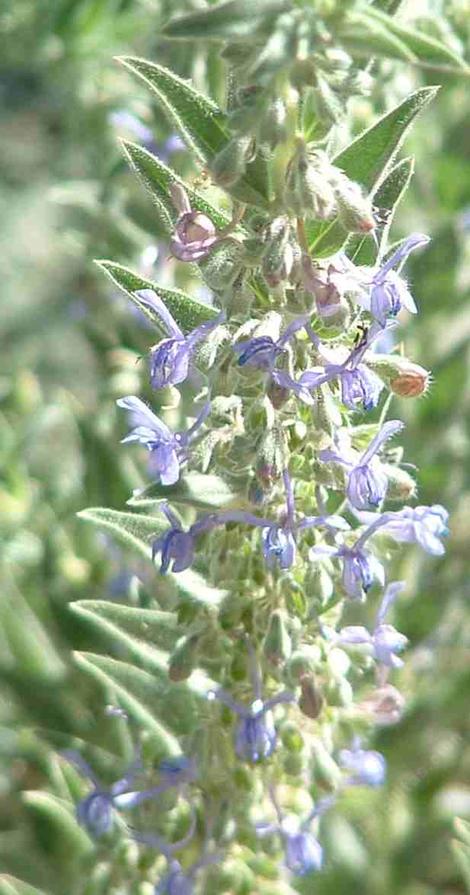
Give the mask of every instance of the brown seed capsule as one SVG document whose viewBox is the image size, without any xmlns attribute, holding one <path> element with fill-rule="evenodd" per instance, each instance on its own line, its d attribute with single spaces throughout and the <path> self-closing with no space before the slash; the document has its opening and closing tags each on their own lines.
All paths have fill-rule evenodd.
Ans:
<svg viewBox="0 0 470 895">
<path fill-rule="evenodd" d="M 401 397 L 418 397 L 424 394 L 428 390 L 430 374 L 420 365 L 409 362 L 398 375 L 390 381 L 390 388 L 393 393 Z"/>
<path fill-rule="evenodd" d="M 322 696 L 318 689 L 313 675 L 305 674 L 300 678 L 301 694 L 299 700 L 299 707 L 303 714 L 312 719 L 316 719 L 321 712 L 324 701 Z"/>
</svg>

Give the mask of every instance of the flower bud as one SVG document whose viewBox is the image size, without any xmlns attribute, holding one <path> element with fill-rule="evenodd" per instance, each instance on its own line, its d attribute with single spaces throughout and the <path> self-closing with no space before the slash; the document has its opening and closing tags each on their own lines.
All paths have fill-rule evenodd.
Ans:
<svg viewBox="0 0 470 895">
<path fill-rule="evenodd" d="M 265 655 L 269 662 L 276 666 L 283 664 L 289 657 L 291 653 L 291 639 L 288 632 L 284 615 L 280 610 L 275 610 L 271 615 L 263 647 Z"/>
<path fill-rule="evenodd" d="M 242 268 L 241 251 L 241 245 L 233 240 L 227 239 L 215 246 L 208 257 L 201 262 L 200 269 L 205 282 L 208 286 L 216 291 L 222 291 L 235 282 Z"/>
<path fill-rule="evenodd" d="M 284 429 L 276 425 L 271 428 L 262 436 L 258 447 L 256 465 L 256 471 L 259 478 L 263 484 L 267 485 L 280 478 L 284 469 L 286 469 L 288 458 L 286 438 Z"/>
<path fill-rule="evenodd" d="M 287 205 L 298 216 L 312 216 L 321 220 L 328 220 L 334 215 L 336 208 L 335 192 L 331 182 L 333 169 L 324 153 L 320 152 L 308 154 L 304 147 L 301 147 L 289 164 L 286 176 L 285 199 Z"/>
<path fill-rule="evenodd" d="M 353 693 L 352 686 L 346 678 L 342 677 L 331 680 L 327 686 L 326 697 L 328 705 L 344 708 L 353 704 Z"/>
<path fill-rule="evenodd" d="M 298 255 L 300 259 L 300 251 L 296 243 L 292 241 L 289 221 L 285 218 L 280 217 L 275 219 L 270 226 L 270 232 L 267 238 L 268 242 L 264 255 L 262 265 L 262 272 L 267 283 L 270 287 L 274 287 L 284 280 L 288 279 Z"/>
<path fill-rule="evenodd" d="M 286 109 L 285 104 L 282 99 L 276 97 L 268 106 L 263 116 L 258 134 L 261 143 L 266 143 L 271 149 L 284 140 L 286 135 Z"/>
<path fill-rule="evenodd" d="M 394 500 L 398 500 L 401 502 L 407 502 L 416 496 L 416 482 L 410 474 L 399 466 L 390 464 L 383 464 L 384 472 L 386 473 L 388 481 L 387 494 L 387 499 Z"/>
<path fill-rule="evenodd" d="M 313 772 L 314 782 L 318 785 L 329 790 L 333 790 L 337 788 L 341 779 L 341 772 L 338 766 L 323 744 L 320 740 L 316 740 L 313 745 L 312 753 L 313 761 Z"/>
<path fill-rule="evenodd" d="M 363 234 L 368 233 L 375 229 L 376 223 L 372 211 L 372 205 L 370 199 L 363 195 L 361 188 L 358 184 L 350 180 L 343 175 L 338 181 L 335 191 L 336 199 L 339 212 L 339 219 L 344 229 L 350 232 Z"/>
<path fill-rule="evenodd" d="M 224 187 L 229 187 L 235 184 L 243 175 L 253 147 L 253 139 L 251 135 L 244 135 L 246 136 L 232 138 L 222 150 L 218 153 L 213 161 L 210 169 L 213 180 L 218 185 Z"/>
<path fill-rule="evenodd" d="M 170 657 L 168 673 L 171 681 L 176 682 L 182 681 L 187 679 L 193 671 L 197 661 L 199 640 L 199 636 L 181 637 Z"/>
<path fill-rule="evenodd" d="M 300 678 L 301 693 L 298 704 L 303 714 L 312 719 L 316 719 L 321 712 L 324 702 L 322 695 L 319 691 L 313 675 L 305 674 Z"/>
<path fill-rule="evenodd" d="M 288 662 L 287 669 L 289 679 L 294 686 L 300 683 L 302 677 L 312 674 L 321 657 L 318 647 L 305 647 L 301 650 L 298 650 L 293 653 Z"/>
<path fill-rule="evenodd" d="M 368 365 L 377 372 L 392 392 L 398 396 L 406 398 L 411 397 L 418 397 L 426 393 L 429 385 L 430 373 L 423 367 L 399 355 L 385 355 L 371 353 L 367 359 Z"/>
<path fill-rule="evenodd" d="M 281 740 L 286 749 L 293 753 L 298 753 L 302 751 L 304 747 L 304 743 L 302 735 L 298 725 L 291 721 L 287 721 L 282 725 L 281 732 Z"/>
<path fill-rule="evenodd" d="M 389 726 L 398 723 L 402 717 L 405 705 L 404 697 L 392 684 L 387 684 L 382 687 L 375 689 L 357 706 L 358 710 L 370 720 L 378 726 Z"/>
</svg>

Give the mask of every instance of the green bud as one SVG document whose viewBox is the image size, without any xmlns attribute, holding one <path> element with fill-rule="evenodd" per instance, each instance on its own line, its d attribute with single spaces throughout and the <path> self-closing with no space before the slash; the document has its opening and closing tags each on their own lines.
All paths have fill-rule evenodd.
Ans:
<svg viewBox="0 0 470 895">
<path fill-rule="evenodd" d="M 337 93 L 333 90 L 326 79 L 317 74 L 316 81 L 317 88 L 315 92 L 316 110 L 318 118 L 329 127 L 340 122 L 344 115 L 344 105 L 339 98 Z"/>
<path fill-rule="evenodd" d="M 334 170 L 323 152 L 308 153 L 302 145 L 288 165 L 285 190 L 285 202 L 292 211 L 299 216 L 310 216 L 322 220 L 331 219 L 336 212 L 336 202 L 335 191 L 331 181 Z"/>
<path fill-rule="evenodd" d="M 280 217 L 274 220 L 271 225 L 268 240 L 268 246 L 263 257 L 262 266 L 263 275 L 269 287 L 274 287 L 283 281 L 289 278 L 295 263 L 300 261 L 301 253 L 296 241 L 292 237 L 291 228 L 288 219 Z"/>
<path fill-rule="evenodd" d="M 216 291 L 224 291 L 235 282 L 241 271 L 242 267 L 242 248 L 240 244 L 234 240 L 228 239 L 214 246 L 210 254 L 205 259 L 200 262 L 200 269 L 204 280 L 208 286 Z"/>
<path fill-rule="evenodd" d="M 284 746 L 291 752 L 298 753 L 302 751 L 304 747 L 304 742 L 300 728 L 294 722 L 288 721 L 281 727 L 281 739 Z"/>
<path fill-rule="evenodd" d="M 314 646 L 305 646 L 302 650 L 298 650 L 293 653 L 290 658 L 287 665 L 287 671 L 289 679 L 294 686 L 298 684 L 305 675 L 312 674 L 321 659 L 321 654 L 319 648 Z"/>
<path fill-rule="evenodd" d="M 277 666 L 285 662 L 289 657 L 291 653 L 291 639 L 287 630 L 286 621 L 284 614 L 281 610 L 275 610 L 271 615 L 263 645 L 264 653 L 269 662 Z"/>
<path fill-rule="evenodd" d="M 268 144 L 272 149 L 286 138 L 286 107 L 284 101 L 280 98 L 275 98 L 268 106 L 263 116 L 258 134 L 260 142 Z"/>
<path fill-rule="evenodd" d="M 339 218 L 340 222 L 346 231 L 354 233 L 365 234 L 369 233 L 375 229 L 376 225 L 372 210 L 372 204 L 370 199 L 363 194 L 360 186 L 343 175 L 338 180 L 335 191 L 336 198 L 339 214 Z"/>
<path fill-rule="evenodd" d="M 304 769 L 304 758 L 301 752 L 289 752 L 283 756 L 283 769 L 285 773 L 291 776 L 297 776 L 301 775 Z"/>
<path fill-rule="evenodd" d="M 199 635 L 195 636 L 179 638 L 175 648 L 169 659 L 169 678 L 174 682 L 186 680 L 190 675 L 194 669 L 197 662 L 198 655 Z"/>
<path fill-rule="evenodd" d="M 344 678 L 335 678 L 329 682 L 326 691 L 326 698 L 328 705 L 342 708 L 351 706 L 353 702 L 353 692 L 352 687 L 348 680 Z"/>
<path fill-rule="evenodd" d="M 251 135 L 244 135 L 244 136 L 232 138 L 222 150 L 215 157 L 210 167 L 210 171 L 213 179 L 216 184 L 223 187 L 229 187 L 233 185 L 243 176 L 248 161 L 253 149 L 253 139 Z"/>
<path fill-rule="evenodd" d="M 319 690 L 313 675 L 309 674 L 304 674 L 301 678 L 300 682 L 301 688 L 301 693 L 298 704 L 303 714 L 312 719 L 316 719 L 321 712 L 324 702 L 323 698 Z"/>
<path fill-rule="evenodd" d="M 258 476 L 264 484 L 270 484 L 275 480 L 279 479 L 287 465 L 288 456 L 286 436 L 283 428 L 276 424 L 262 436 L 258 446 L 256 464 L 256 471 Z"/>
<path fill-rule="evenodd" d="M 333 790 L 337 788 L 341 779 L 341 772 L 338 766 L 323 744 L 320 740 L 316 740 L 313 745 L 312 752 L 313 761 L 312 766 L 314 782 L 321 787 L 329 790 Z"/>
</svg>

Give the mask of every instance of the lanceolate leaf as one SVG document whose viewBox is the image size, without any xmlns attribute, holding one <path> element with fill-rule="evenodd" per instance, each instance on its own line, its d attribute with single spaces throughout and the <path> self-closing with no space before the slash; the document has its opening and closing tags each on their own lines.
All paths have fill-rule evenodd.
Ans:
<svg viewBox="0 0 470 895">
<path fill-rule="evenodd" d="M 130 715 L 159 741 L 164 752 L 177 755 L 181 750 L 176 737 L 190 732 L 195 727 L 201 706 L 205 701 L 208 692 L 216 686 L 203 672 L 194 672 L 187 681 L 180 683 L 171 682 L 164 671 L 159 675 L 149 673 L 133 665 L 104 656 L 88 653 L 75 653 L 76 661 L 82 669 L 94 677 L 114 694 L 118 701 Z"/>
<path fill-rule="evenodd" d="M 201 323 L 216 318 L 218 310 L 204 304 L 189 296 L 180 290 L 163 288 L 150 280 L 144 278 L 125 267 L 112 261 L 104 260 L 99 260 L 95 262 L 110 278 L 131 300 L 154 325 L 162 336 L 168 335 L 162 324 L 160 317 L 135 295 L 135 290 L 148 289 L 153 289 L 164 302 L 178 324 L 185 333 L 189 332 Z"/>
<path fill-rule="evenodd" d="M 198 39 L 221 41 L 234 41 L 256 40 L 258 29 L 268 20 L 272 26 L 273 17 L 290 7 L 288 0 L 257 0 L 255 5 L 252 0 L 229 0 L 216 6 L 176 18 L 167 25 L 162 32 L 165 36 L 175 39 L 193 40 Z"/>
<path fill-rule="evenodd" d="M 417 61 L 427 66 L 443 66 L 470 71 L 465 62 L 459 55 L 438 40 L 412 28 L 386 13 L 368 5 L 364 10 L 366 15 L 386 29 L 403 43 L 414 56 Z"/>
<path fill-rule="evenodd" d="M 90 600 L 81 600 L 70 604 L 70 610 L 79 615 L 94 626 L 108 634 L 116 632 L 137 643 L 153 646 L 167 651 L 172 649 L 178 636 L 176 618 L 174 613 L 119 604 L 112 601 Z"/>
<path fill-rule="evenodd" d="M 156 695 L 158 683 L 154 676 L 123 662 L 90 653 L 76 652 L 74 656 L 77 664 L 85 673 L 89 674 L 103 686 L 115 702 L 124 708 L 137 724 L 141 725 L 152 738 L 162 754 L 178 755 L 181 751 L 176 737 L 159 721 L 161 705 Z"/>
<path fill-rule="evenodd" d="M 128 505 L 139 507 L 150 506 L 164 499 L 202 509 L 210 509 L 226 507 L 234 501 L 235 495 L 225 481 L 218 476 L 209 474 L 203 474 L 196 472 L 189 472 L 173 486 L 162 486 L 158 483 L 154 483 L 128 501 Z"/>
<path fill-rule="evenodd" d="M 385 225 L 382 229 L 380 243 L 380 253 L 388 243 L 388 236 L 397 207 L 408 187 L 414 170 L 414 159 L 410 157 L 402 160 L 394 166 L 374 195 L 374 203 L 380 212 L 387 212 L 387 220 Z M 347 254 L 357 265 L 373 265 L 377 251 L 376 247 L 371 237 L 367 238 L 357 237 L 348 244 Z"/>
<path fill-rule="evenodd" d="M 159 212 L 163 208 L 164 216 L 161 221 L 171 234 L 173 228 L 173 224 L 177 216 L 170 197 L 169 188 L 172 183 L 177 183 L 184 187 L 189 198 L 192 208 L 208 215 L 219 229 L 226 227 L 230 220 L 214 208 L 207 201 L 194 191 L 173 171 L 151 153 L 134 143 L 123 141 L 124 150 L 133 169 L 147 188 L 156 204 Z"/>
<path fill-rule="evenodd" d="M 0 895 L 47 895 L 44 891 L 30 885 L 18 879 L 6 874 L 2 874 L 0 877 Z"/>
<path fill-rule="evenodd" d="M 378 184 L 384 179 L 402 143 L 408 129 L 416 116 L 436 95 L 438 87 L 426 87 L 415 92 L 360 135 L 334 158 L 334 164 L 343 170 L 349 178 L 360 183 L 369 193 L 373 193 Z M 307 229 L 310 248 L 316 257 L 323 257 L 338 251 L 346 241 L 346 233 L 336 220 L 327 224 L 312 223 Z"/>
<path fill-rule="evenodd" d="M 154 517 L 137 513 L 130 513 L 104 508 L 90 508 L 77 513 L 80 518 L 91 522 L 100 528 L 109 532 L 113 535 L 125 546 L 138 551 L 146 559 L 151 559 L 150 545 L 158 534 L 168 526 L 163 518 Z"/>
<path fill-rule="evenodd" d="M 119 60 L 132 72 L 142 79 L 155 94 L 189 146 L 203 165 L 208 165 L 231 137 L 227 124 L 227 117 L 213 101 L 199 93 L 190 84 L 163 67 L 135 57 L 123 57 Z M 236 198 L 243 202 L 264 206 L 270 197 L 270 191 L 267 162 L 258 155 L 248 167 L 245 175 L 231 191 Z"/>
</svg>

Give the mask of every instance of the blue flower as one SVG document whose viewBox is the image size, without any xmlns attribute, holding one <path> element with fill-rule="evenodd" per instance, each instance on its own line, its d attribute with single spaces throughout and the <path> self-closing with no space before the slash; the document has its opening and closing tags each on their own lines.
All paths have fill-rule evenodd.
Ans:
<svg viewBox="0 0 470 895">
<path fill-rule="evenodd" d="M 235 353 L 238 354 L 238 364 L 241 366 L 250 365 L 263 370 L 272 371 L 279 356 L 285 351 L 285 347 L 294 334 L 306 325 L 310 315 L 304 315 L 291 323 L 277 340 L 268 335 L 254 337 L 250 339 L 237 342 L 233 347 Z"/>
<path fill-rule="evenodd" d="M 440 539 L 448 534 L 449 530 L 447 526 L 449 513 L 440 504 L 431 506 L 405 507 L 401 511 L 387 513 L 381 527 L 382 531 L 390 536 L 397 542 L 417 543 L 429 554 L 438 556 L 445 554 L 445 549 Z"/>
<path fill-rule="evenodd" d="M 184 335 L 164 303 L 159 297 L 156 292 L 150 289 L 143 289 L 135 293 L 141 300 L 158 314 L 171 337 L 162 340 L 151 349 L 151 360 L 150 365 L 151 381 L 153 388 L 158 389 L 171 385 L 176 385 L 185 381 L 188 375 L 193 354 L 199 342 L 203 341 L 225 318 L 224 312 L 220 313 L 215 319 L 204 323 L 196 327 L 188 336 Z"/>
<path fill-rule="evenodd" d="M 246 706 L 235 701 L 232 696 L 221 688 L 208 693 L 208 700 L 218 700 L 228 707 L 238 716 L 239 720 L 235 733 L 235 751 L 240 760 L 255 763 L 269 757 L 276 747 L 277 737 L 272 711 L 276 705 L 289 703 L 295 700 L 294 694 L 287 692 L 282 692 L 264 702 L 262 698 L 262 689 L 260 671 L 253 649 L 249 646 L 252 682 L 254 698 L 250 705 Z"/>
<path fill-rule="evenodd" d="M 309 552 L 309 558 L 314 561 L 325 557 L 338 557 L 343 563 L 342 584 L 348 596 L 352 599 L 362 600 L 364 593 L 368 592 L 375 580 L 383 585 L 385 575 L 383 567 L 377 558 L 364 547 L 365 541 L 373 532 L 368 529 L 356 542 L 353 546 L 349 547 L 345 545 L 337 546 L 321 545 L 312 547 Z"/>
<path fill-rule="evenodd" d="M 385 782 L 386 774 L 386 762 L 382 754 L 374 750 L 365 750 L 361 749 L 359 743 L 355 743 L 352 749 L 345 749 L 340 751 L 339 758 L 339 762 L 342 768 L 347 771 L 349 775 L 346 782 L 350 785 L 363 785 L 373 787 L 379 787 Z"/>
<path fill-rule="evenodd" d="M 166 501 L 162 501 L 159 507 L 166 517 L 170 524 L 171 528 L 152 543 L 152 559 L 154 560 L 157 553 L 161 553 L 161 564 L 160 569 L 161 573 L 166 573 L 173 562 L 172 572 L 177 573 L 183 571 L 191 566 L 194 560 L 195 550 L 195 541 L 198 535 L 211 529 L 224 522 L 226 518 L 222 515 L 212 514 L 203 517 L 195 523 L 186 531 L 182 528 L 178 518 Z"/>
<path fill-rule="evenodd" d="M 146 447 L 150 453 L 149 467 L 151 472 L 160 480 L 162 485 L 172 485 L 178 481 L 180 473 L 180 466 L 187 456 L 187 449 L 196 431 L 202 424 L 210 411 L 210 405 L 206 404 L 193 424 L 188 431 L 174 434 L 153 412 L 142 400 L 135 396 L 128 396 L 117 401 L 117 405 L 128 411 L 131 428 L 130 434 L 123 439 L 123 443 L 132 442 L 138 442 Z"/>
<path fill-rule="evenodd" d="M 320 800 L 305 820 L 301 820 L 297 815 L 283 815 L 278 804 L 273 788 L 271 786 L 270 791 L 271 797 L 277 816 L 277 823 L 271 824 L 260 823 L 256 825 L 257 834 L 261 837 L 276 834 L 280 836 L 283 842 L 286 866 L 294 876 L 303 876 L 321 869 L 323 862 L 323 850 L 321 845 L 310 829 L 313 820 L 321 816 L 334 803 L 334 798 L 330 797 Z"/>
<path fill-rule="evenodd" d="M 384 443 L 404 427 L 400 420 L 386 422 L 357 461 L 356 453 L 349 449 L 345 450 L 338 449 L 334 450 L 329 449 L 318 452 L 321 461 L 333 461 L 341 464 L 348 469 L 347 496 L 352 506 L 360 510 L 367 510 L 371 508 L 377 508 L 385 498 L 388 485 L 388 480 L 385 470 L 376 455 Z"/>
<path fill-rule="evenodd" d="M 411 252 L 429 242 L 429 237 L 423 234 L 416 233 L 407 238 L 404 242 L 378 270 L 374 275 L 372 279 L 369 301 L 369 308 L 372 315 L 382 326 L 386 325 L 388 317 L 395 317 L 403 307 L 412 313 L 417 313 L 416 304 L 404 280 L 393 270 L 394 266 L 405 260 Z"/>
<path fill-rule="evenodd" d="M 385 623 L 386 614 L 399 593 L 404 587 L 403 582 L 392 582 L 386 589 L 377 613 L 374 629 L 371 634 L 364 626 L 346 626 L 339 630 L 338 637 L 338 643 L 346 645 L 365 645 L 370 648 L 375 659 L 386 668 L 399 668 L 404 664 L 397 654 L 401 652 L 408 642 L 406 637 L 399 632 L 391 625 Z"/>
<path fill-rule="evenodd" d="M 306 327 L 312 340 L 321 354 L 325 357 L 325 365 L 307 370 L 295 381 L 286 371 L 273 371 L 273 378 L 277 385 L 283 388 L 293 390 L 301 400 L 310 405 L 315 402 L 310 392 L 326 383 L 338 380 L 340 385 L 342 404 L 355 411 L 360 403 L 366 411 L 371 410 L 376 406 L 384 386 L 382 380 L 362 361 L 365 354 L 382 330 L 376 325 L 371 327 L 369 331 L 360 344 L 351 351 L 341 363 L 331 362 L 328 350 L 322 347 L 318 338 L 310 328 Z"/>
</svg>

